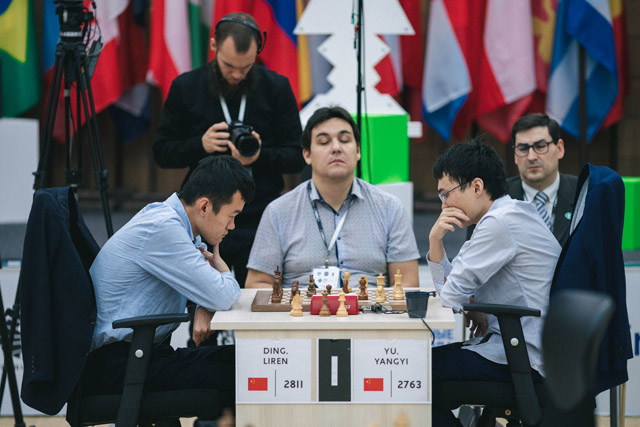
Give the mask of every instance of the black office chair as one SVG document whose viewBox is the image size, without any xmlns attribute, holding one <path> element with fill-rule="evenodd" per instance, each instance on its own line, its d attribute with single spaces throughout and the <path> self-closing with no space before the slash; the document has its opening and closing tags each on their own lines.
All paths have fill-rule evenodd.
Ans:
<svg viewBox="0 0 640 427">
<path fill-rule="evenodd" d="M 99 248 L 83 221 L 72 190 L 66 187 L 36 190 L 27 228 L 20 280 L 23 352 L 25 363 L 22 392 L 23 401 L 31 407 L 51 415 L 57 414 L 67 401 L 67 421 L 73 426 L 114 423 L 118 426 L 134 426 L 139 423 L 172 423 L 179 418 L 196 416 L 203 419 L 218 419 L 222 409 L 233 400 L 212 389 L 197 389 L 155 392 L 144 392 L 144 384 L 156 327 L 160 325 L 187 321 L 188 317 L 186 313 L 125 319 L 114 322 L 113 328 L 133 328 L 134 332 L 128 358 L 122 394 L 86 395 L 82 375 L 95 325 L 96 309 L 92 283 L 88 270 Z"/>
<path fill-rule="evenodd" d="M 491 381 L 465 381 L 461 380 L 441 381 L 433 384 L 433 400 L 442 406 L 453 410 L 463 402 L 468 405 L 484 406 L 485 410 L 478 422 L 478 426 L 495 426 L 495 417 L 506 418 L 509 426 L 536 426 L 542 418 L 542 402 L 544 402 L 546 393 L 543 383 L 534 383 L 520 318 L 524 316 L 540 316 L 540 310 L 523 307 L 495 304 L 463 304 L 464 311 L 478 311 L 497 316 L 507 360 L 513 381 L 509 382 Z"/>
<path fill-rule="evenodd" d="M 558 292 L 551 301 L 545 322 L 542 337 L 542 349 L 546 375 L 545 382 L 550 400 L 553 404 L 555 414 L 550 415 L 557 423 L 564 418 L 563 426 L 570 422 L 576 425 L 587 427 L 595 425 L 593 414 L 597 366 L 601 342 L 615 310 L 615 304 L 612 298 L 606 294 L 580 290 L 566 290 Z"/>
</svg>

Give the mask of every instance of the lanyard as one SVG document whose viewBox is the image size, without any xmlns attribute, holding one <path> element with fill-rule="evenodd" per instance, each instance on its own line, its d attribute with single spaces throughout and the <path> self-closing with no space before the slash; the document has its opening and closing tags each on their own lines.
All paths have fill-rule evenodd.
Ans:
<svg viewBox="0 0 640 427">
<path fill-rule="evenodd" d="M 221 95 L 219 95 L 221 105 L 227 124 L 232 122 L 230 114 L 225 98 Z M 245 113 L 247 96 L 244 94 L 241 99 L 238 115 L 238 121 L 243 122 Z"/>
<path fill-rule="evenodd" d="M 327 268 L 329 263 L 330 252 L 334 245 L 337 239 L 343 225 L 346 219 L 347 214 L 350 207 L 354 203 L 354 198 L 352 198 L 345 212 L 340 220 L 337 225 L 330 242 L 327 244 L 326 238 L 319 213 L 315 204 L 311 198 L 311 184 L 309 181 L 307 188 L 308 197 L 312 207 L 319 231 L 324 244 L 326 249 L 325 259 L 325 263 L 324 267 Z"/>
</svg>

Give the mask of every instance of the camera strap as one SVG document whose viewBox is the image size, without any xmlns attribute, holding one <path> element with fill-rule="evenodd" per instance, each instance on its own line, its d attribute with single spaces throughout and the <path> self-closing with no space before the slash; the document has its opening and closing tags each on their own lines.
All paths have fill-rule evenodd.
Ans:
<svg viewBox="0 0 640 427">
<path fill-rule="evenodd" d="M 232 121 L 228 107 L 224 96 L 219 95 L 221 106 L 227 123 L 231 123 Z M 238 113 L 238 121 L 243 122 L 246 108 L 246 101 L 247 97 L 245 93 L 241 99 L 240 105 Z"/>
</svg>

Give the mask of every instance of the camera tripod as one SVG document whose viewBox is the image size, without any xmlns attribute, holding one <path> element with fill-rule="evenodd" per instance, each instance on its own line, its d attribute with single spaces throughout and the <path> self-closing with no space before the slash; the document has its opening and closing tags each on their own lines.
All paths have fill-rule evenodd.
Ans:
<svg viewBox="0 0 640 427">
<path fill-rule="evenodd" d="M 80 136 L 81 119 L 83 113 L 87 126 L 87 133 L 95 177 L 96 189 L 100 191 L 103 211 L 108 237 L 114 235 L 107 193 L 107 171 L 104 167 L 102 151 L 100 144 L 93 95 L 90 83 L 91 60 L 96 58 L 94 42 L 88 56 L 82 38 L 93 14 L 85 11 L 83 17 L 77 19 L 78 30 L 82 22 L 85 22 L 85 31 L 65 31 L 65 27 L 69 25 L 65 20 L 74 13 L 68 14 L 66 9 L 61 15 L 60 6 L 57 12 L 60 16 L 61 39 L 57 44 L 52 86 L 46 110 L 45 131 L 38 168 L 35 174 L 34 189 L 45 188 L 54 126 L 61 85 L 64 77 L 64 102 L 66 154 L 66 170 L 65 181 L 74 191 L 77 199 L 77 188 L 82 185 L 82 143 Z M 73 123 L 72 98 L 72 84 L 77 81 L 75 93 L 76 117 Z M 76 167 L 72 167 L 74 138 L 77 148 Z"/>
<path fill-rule="evenodd" d="M 20 304 L 19 295 L 19 291 L 17 288 L 14 305 L 5 311 L 2 295 L 0 293 L 0 341 L 4 359 L 4 363 L 0 385 L 0 405 L 3 399 L 5 390 L 5 386 L 8 382 L 15 427 L 25 427 L 19 394 L 13 356 L 13 351 L 15 350 L 14 343 L 17 331 Z M 0 261 L 0 269 L 3 267 Z"/>
</svg>

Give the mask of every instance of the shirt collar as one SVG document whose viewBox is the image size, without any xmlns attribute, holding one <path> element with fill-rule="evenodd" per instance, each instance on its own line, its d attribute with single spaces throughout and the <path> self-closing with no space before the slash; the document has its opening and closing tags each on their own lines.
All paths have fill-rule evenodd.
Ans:
<svg viewBox="0 0 640 427">
<path fill-rule="evenodd" d="M 352 195 L 363 200 L 362 185 L 359 178 L 354 178 L 354 180 L 350 191 L 345 202 Z M 314 183 L 312 178 L 308 181 L 311 187 L 311 199 L 314 201 L 318 200 L 324 203 L 323 199 L 317 190 Z"/>
<path fill-rule="evenodd" d="M 194 238 L 192 228 L 187 214 L 183 204 L 179 197 L 177 193 L 174 192 L 165 202 L 166 204 L 174 209 L 178 215 L 182 224 L 188 232 L 190 239 L 196 243 L 200 242 L 200 235 Z"/>
<path fill-rule="evenodd" d="M 560 178 L 558 173 L 555 180 L 551 185 L 546 188 L 542 190 L 548 197 L 551 202 L 555 199 L 559 186 L 559 180 Z M 539 191 L 530 186 L 523 181 L 522 182 L 522 186 L 524 193 L 525 201 L 530 201 L 534 200 L 535 196 Z"/>
</svg>

